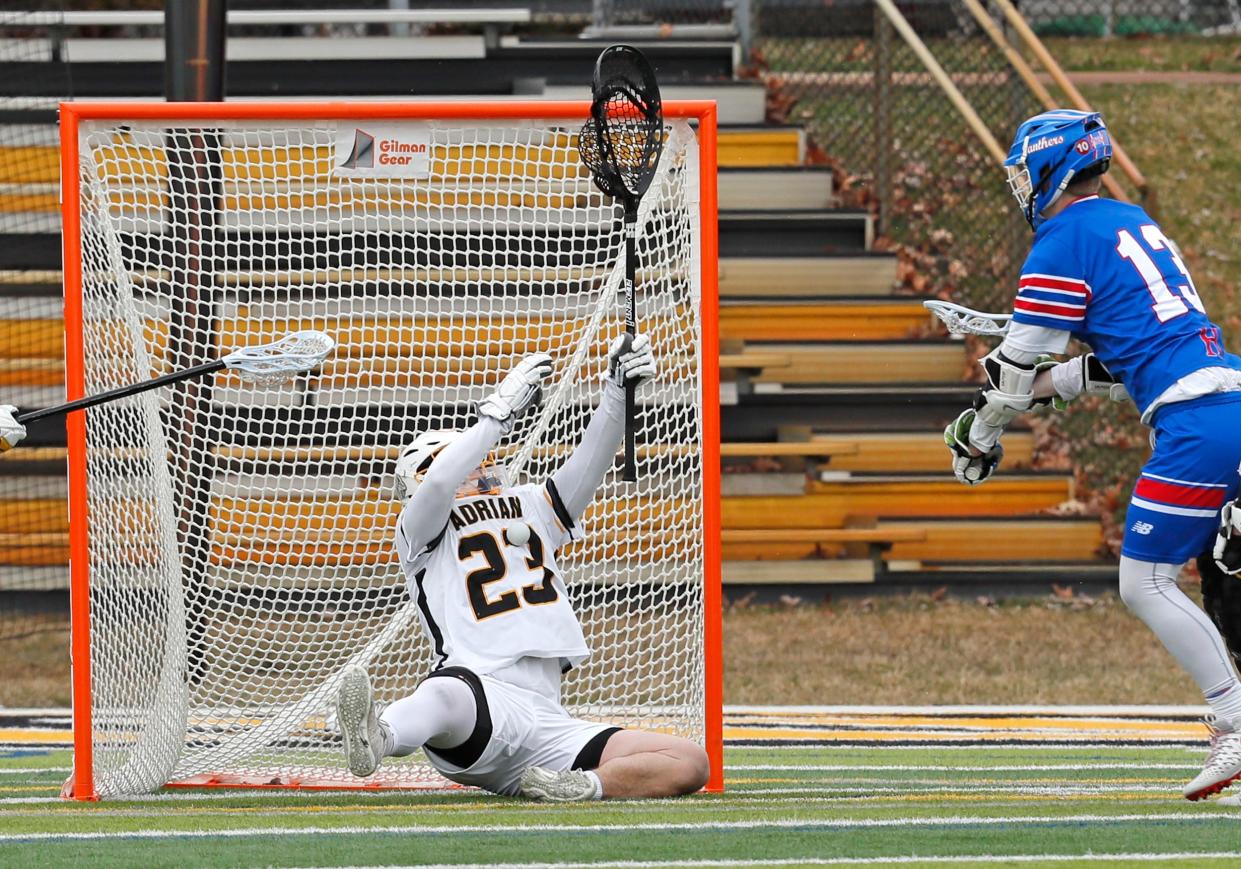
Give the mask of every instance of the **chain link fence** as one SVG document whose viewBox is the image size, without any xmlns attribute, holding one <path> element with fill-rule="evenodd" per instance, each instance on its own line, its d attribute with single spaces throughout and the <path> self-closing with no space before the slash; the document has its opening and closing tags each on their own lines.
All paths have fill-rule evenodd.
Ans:
<svg viewBox="0 0 1241 869">
<path fill-rule="evenodd" d="M 55 27 L 29 25 L 30 15 L 0 10 L 0 63 L 7 72 L 0 99 L 0 251 L 0 393 L 0 402 L 27 409 L 55 402 L 62 394 L 59 258 L 52 245 L 52 261 L 40 262 L 40 250 L 45 253 L 59 231 L 56 98 L 24 95 L 53 92 L 68 98 L 73 92 Z M 0 529 L 0 641 L 30 639 L 67 627 L 67 535 L 62 437 L 53 425 L 31 425 L 27 444 L 0 456 L 0 493 L 5 509 L 4 527 Z M 27 11 L 58 11 L 59 3 L 29 3 Z M 0 653 L 21 655 L 16 643 L 5 642 Z"/>
<path fill-rule="evenodd" d="M 844 205 L 871 208 L 877 217 L 881 245 L 900 254 L 903 290 L 911 294 L 954 298 L 987 310 L 1009 306 L 1019 268 L 1029 243 L 1029 230 L 1010 200 L 1000 168 L 905 41 L 899 38 L 879 9 L 868 0 L 811 6 L 775 0 L 758 0 L 750 70 L 768 86 L 769 121 L 804 126 L 813 143 L 809 159 L 834 166 Z M 962 26 L 957 3 L 903 3 L 907 19 L 994 135 L 1005 147 L 1016 125 L 1042 108 L 999 50 L 981 30 Z"/>
<path fill-rule="evenodd" d="M 1032 235 L 1009 195 L 1001 167 L 873 0 L 813 4 L 788 0 L 756 0 L 749 72 L 768 86 L 769 121 L 804 126 L 813 142 L 809 159 L 833 166 L 843 205 L 869 209 L 877 217 L 878 247 L 898 254 L 900 293 L 951 299 L 981 310 L 1010 311 L 1017 281 Z M 1074 471 L 1079 501 L 1065 506 L 1064 511 L 1101 515 L 1109 552 L 1117 553 L 1127 496 L 1145 455 L 1145 432 L 1131 406 L 1084 400 L 1070 407 L 1068 413 L 1035 421 L 1037 468 Z M 1045 108 L 964 2 L 898 2 L 897 6 L 1005 151 L 1019 122 Z M 1105 13 L 1114 29 L 1140 6 L 1150 27 L 1157 21 L 1188 21 L 1196 29 L 1220 22 L 1229 4 L 1170 2 L 1131 4 L 1084 0 L 1025 2 L 1020 5 L 1035 30 L 1065 34 L 1067 21 Z M 970 360 L 978 359 L 993 343 L 969 338 Z M 994 18 L 1010 45 L 1018 42 L 997 13 Z M 978 380 L 981 369 L 968 363 L 963 376 Z M 1126 193 L 1137 202 L 1137 191 L 1126 186 Z"/>
</svg>

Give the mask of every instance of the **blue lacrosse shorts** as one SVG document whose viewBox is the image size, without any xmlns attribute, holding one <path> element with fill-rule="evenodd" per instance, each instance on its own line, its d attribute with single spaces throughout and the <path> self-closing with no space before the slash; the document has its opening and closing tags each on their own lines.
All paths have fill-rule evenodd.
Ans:
<svg viewBox="0 0 1241 869">
<path fill-rule="evenodd" d="M 1138 560 L 1179 565 L 1211 549 L 1223 504 L 1237 496 L 1241 481 L 1241 393 L 1223 393 L 1168 405 L 1158 410 L 1154 418 L 1155 447 L 1136 484 L 1127 513 L 1122 555 Z"/>
</svg>

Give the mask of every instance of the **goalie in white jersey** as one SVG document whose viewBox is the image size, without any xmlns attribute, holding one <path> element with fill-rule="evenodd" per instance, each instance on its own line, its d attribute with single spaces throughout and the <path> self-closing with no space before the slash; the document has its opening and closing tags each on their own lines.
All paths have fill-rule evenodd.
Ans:
<svg viewBox="0 0 1241 869">
<path fill-rule="evenodd" d="M 559 702 L 561 675 L 590 656 L 555 560 L 558 549 L 580 536 L 579 519 L 612 465 L 624 431 L 624 386 L 653 377 L 656 370 L 648 339 L 639 335 L 631 343 L 619 338 L 612 348 L 598 407 L 574 452 L 546 482 L 508 488 L 489 454 L 521 413 L 538 402 L 542 380 L 553 370 L 550 356 L 538 354 L 521 361 L 477 408 L 480 420 L 466 431 L 424 432 L 402 451 L 396 467 L 397 495 L 405 501 L 396 529 L 396 548 L 424 629 L 436 655 L 433 672 L 410 694 L 376 714 L 369 677 L 361 668 L 346 669 L 338 697 L 338 720 L 350 769 L 357 776 L 373 775 L 385 756 L 405 756 L 421 748 L 435 768 L 451 780 L 503 794 L 555 800 L 674 796 L 698 791 L 707 781 L 710 766 L 704 749 L 689 740 L 665 734 L 622 729 L 572 718 Z"/>
</svg>

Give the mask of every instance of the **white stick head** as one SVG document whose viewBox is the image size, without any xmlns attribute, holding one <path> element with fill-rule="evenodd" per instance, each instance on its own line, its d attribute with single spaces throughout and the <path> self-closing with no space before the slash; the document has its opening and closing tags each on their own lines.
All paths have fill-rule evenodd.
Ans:
<svg viewBox="0 0 1241 869">
<path fill-rule="evenodd" d="M 926 300 L 922 304 L 944 323 L 949 332 L 953 334 L 967 334 L 987 336 L 1002 336 L 1006 334 L 1012 315 L 980 312 L 957 304 L 940 300 Z"/>
<path fill-rule="evenodd" d="M 265 384 L 282 382 L 297 374 L 313 368 L 321 363 L 333 349 L 335 342 L 328 334 L 318 331 L 306 330 L 292 333 L 270 344 L 242 348 L 226 355 L 223 360 L 227 367 L 235 370 L 247 380 Z"/>
</svg>

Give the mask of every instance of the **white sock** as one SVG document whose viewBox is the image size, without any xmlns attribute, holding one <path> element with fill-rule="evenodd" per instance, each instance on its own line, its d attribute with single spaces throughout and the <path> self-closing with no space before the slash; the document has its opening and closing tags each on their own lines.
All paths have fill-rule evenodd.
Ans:
<svg viewBox="0 0 1241 869">
<path fill-rule="evenodd" d="M 584 774 L 590 779 L 594 786 L 594 794 L 591 799 L 598 800 L 603 800 L 603 788 L 601 780 L 595 771 L 585 770 Z"/>
<path fill-rule="evenodd" d="M 1241 682 L 1234 678 L 1205 692 L 1204 696 L 1219 722 L 1224 725 L 1226 729 L 1236 730 L 1241 729 Z"/>
<path fill-rule="evenodd" d="M 384 756 L 405 756 L 426 745 L 436 748 L 451 748 L 461 745 L 470 737 L 476 722 L 476 703 L 473 691 L 468 684 L 459 678 L 443 676 L 428 679 L 421 683 L 412 695 L 394 702 L 385 709 L 380 717 L 381 723 L 391 731 L 391 744 Z"/>
<path fill-rule="evenodd" d="M 1120 563 L 1120 594 L 1127 606 L 1150 627 L 1179 664 L 1194 680 L 1204 695 L 1208 697 L 1229 685 L 1237 685 L 1237 679 L 1230 656 L 1217 628 L 1207 615 L 1180 590 L 1176 582 L 1180 569 L 1180 565 L 1146 562 L 1122 556 Z M 1227 690 L 1215 700 L 1207 700 L 1214 710 L 1217 702 L 1231 710 L 1235 702 L 1241 712 L 1241 692 Z M 1241 721 L 1233 711 L 1224 716 L 1217 709 L 1217 714 L 1225 722 Z"/>
</svg>

